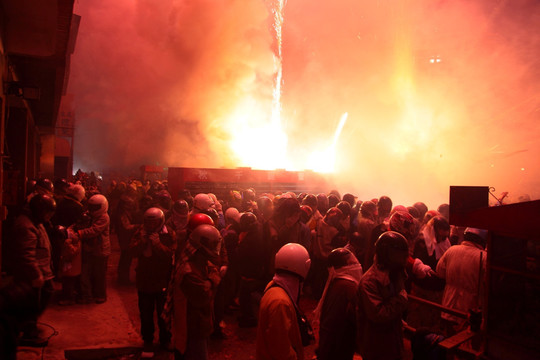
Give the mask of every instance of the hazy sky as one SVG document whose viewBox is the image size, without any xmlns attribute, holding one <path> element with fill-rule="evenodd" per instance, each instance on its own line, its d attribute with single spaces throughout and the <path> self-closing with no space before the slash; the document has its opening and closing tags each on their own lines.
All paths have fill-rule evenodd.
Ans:
<svg viewBox="0 0 540 360">
<path fill-rule="evenodd" d="M 313 153 L 320 152 L 321 163 L 335 159 L 335 170 L 332 180 L 338 189 L 368 199 L 387 194 L 398 204 L 409 205 L 422 199 L 431 209 L 448 200 L 449 185 L 494 186 L 497 194 L 507 190 L 513 200 L 526 193 L 534 200 L 540 197 L 540 3 L 535 0 L 447 0 L 379 0 L 289 0 L 284 7 L 282 35 L 283 65 L 281 122 L 277 128 L 271 119 L 277 47 L 272 11 L 277 1 L 249 0 L 77 0 L 74 12 L 82 16 L 72 65 L 69 91 L 75 95 L 76 117 L 75 168 L 102 171 L 113 169 L 135 170 L 142 164 L 199 167 L 268 167 L 267 153 L 287 155 L 287 166 L 302 169 L 308 167 Z M 347 111 L 348 117 L 333 154 L 329 149 L 340 118 Z"/>
</svg>

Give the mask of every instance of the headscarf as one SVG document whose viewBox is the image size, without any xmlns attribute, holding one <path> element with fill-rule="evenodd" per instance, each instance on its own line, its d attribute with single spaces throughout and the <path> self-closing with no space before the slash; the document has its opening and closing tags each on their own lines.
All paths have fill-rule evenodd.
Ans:
<svg viewBox="0 0 540 360">
<path fill-rule="evenodd" d="M 448 238 L 440 242 L 437 242 L 435 231 L 434 221 L 430 221 L 426 225 L 422 231 L 423 236 L 428 254 L 431 257 L 435 251 L 436 258 L 438 261 L 442 256 L 451 245 L 451 244 Z"/>
<path fill-rule="evenodd" d="M 352 281 L 357 287 L 363 275 L 362 265 L 359 263 L 356 264 L 352 264 L 340 267 L 336 269 L 333 267 L 329 267 L 329 273 L 327 281 L 321 298 L 318 304 L 313 313 L 314 315 L 314 321 L 318 323 L 320 320 L 321 311 L 326 297 L 329 286 L 335 279 L 342 279 Z"/>
</svg>

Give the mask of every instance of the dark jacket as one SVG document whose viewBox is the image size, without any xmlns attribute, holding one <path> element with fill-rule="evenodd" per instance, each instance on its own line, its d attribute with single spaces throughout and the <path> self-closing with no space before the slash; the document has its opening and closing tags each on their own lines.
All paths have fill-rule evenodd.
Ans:
<svg viewBox="0 0 540 360">
<path fill-rule="evenodd" d="M 44 280 L 49 280 L 53 278 L 53 273 L 51 267 L 51 247 L 48 235 L 43 225 L 35 223 L 28 215 L 22 214 L 15 221 L 11 238 L 6 241 L 10 241 L 9 271 L 14 277 L 18 281 L 29 283 L 40 278 Z"/>
<path fill-rule="evenodd" d="M 138 218 L 137 220 L 135 203 L 131 198 L 127 198 L 121 200 L 119 204 L 115 216 L 115 229 L 118 236 L 118 240 L 121 250 L 125 250 L 129 249 L 132 237 L 139 227 L 140 222 Z"/>
<path fill-rule="evenodd" d="M 194 263 L 190 262 L 191 271 L 184 275 L 180 287 L 187 300 L 186 318 L 188 333 L 190 337 L 201 338 L 207 338 L 214 331 L 213 320 L 213 306 L 216 288 L 219 283 L 219 275 L 217 271 L 214 267 L 210 266 L 201 267 Z"/>
<path fill-rule="evenodd" d="M 100 215 L 92 218 L 90 226 L 79 230 L 78 233 L 83 245 L 83 251 L 90 252 L 97 256 L 109 256 L 111 253 L 111 249 L 109 233 L 110 221 L 108 213 L 103 213 Z"/>
<path fill-rule="evenodd" d="M 376 261 L 363 276 L 360 283 L 359 292 L 361 304 L 359 308 L 359 329 L 361 342 L 360 347 L 363 360 L 393 360 L 402 359 L 403 353 L 402 316 L 407 307 L 407 298 L 404 283 L 405 275 L 397 280 L 391 280 L 388 270 L 382 270 Z"/>
<path fill-rule="evenodd" d="M 164 226 L 160 232 L 148 234 L 141 226 L 132 238 L 131 247 L 134 256 L 138 257 L 138 264 L 136 270 L 136 286 L 139 291 L 148 292 L 157 292 L 161 291 L 167 287 L 171 275 L 172 267 L 172 260 L 176 247 L 175 235 L 173 231 Z M 159 242 L 155 243 L 152 242 L 152 237 L 159 237 Z"/>
<path fill-rule="evenodd" d="M 316 351 L 318 360 L 352 360 L 356 347 L 356 331 L 357 323 L 356 319 L 358 302 L 357 284 L 349 280 L 337 278 L 333 280 L 329 287 L 321 310 L 319 336 L 319 346 Z"/>
<path fill-rule="evenodd" d="M 236 250 L 237 254 L 238 267 L 239 273 L 242 277 L 253 279 L 263 280 L 265 268 L 264 267 L 265 256 L 262 237 L 262 233 L 259 226 L 249 231 L 240 233 L 239 238 L 238 245 Z"/>
</svg>

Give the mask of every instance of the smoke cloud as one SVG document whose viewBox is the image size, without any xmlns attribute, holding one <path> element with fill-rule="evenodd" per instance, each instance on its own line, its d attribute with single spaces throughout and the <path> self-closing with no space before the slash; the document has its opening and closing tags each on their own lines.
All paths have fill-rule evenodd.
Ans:
<svg viewBox="0 0 540 360">
<path fill-rule="evenodd" d="M 425 201 L 431 209 L 447 201 L 449 185 L 495 186 L 497 194 L 508 190 L 512 201 L 526 193 L 533 199 L 540 199 L 540 96 L 539 35 L 532 30 L 540 23 L 540 4 L 534 0 L 500 1 L 447 1 L 289 0 L 284 7 L 283 42 L 282 127 L 288 138 L 287 151 L 295 168 L 303 170 L 311 153 L 327 150 L 343 112 L 349 114 L 336 148 L 336 170 L 330 179 L 340 191 L 353 193 L 363 200 L 388 194 L 397 205 Z M 253 166 L 231 149 L 230 140 L 246 126 L 270 117 L 275 76 L 276 34 L 272 26 L 272 7 L 277 0 L 118 0 L 77 1 L 75 12 L 82 16 L 71 72 L 70 91 L 75 95 L 76 113 L 75 164 L 86 170 L 133 170 L 144 164 L 197 167 L 218 167 Z M 246 139 L 245 153 L 273 143 L 263 132 L 258 139 Z M 238 121 L 239 109 L 250 108 L 246 118 Z"/>
</svg>

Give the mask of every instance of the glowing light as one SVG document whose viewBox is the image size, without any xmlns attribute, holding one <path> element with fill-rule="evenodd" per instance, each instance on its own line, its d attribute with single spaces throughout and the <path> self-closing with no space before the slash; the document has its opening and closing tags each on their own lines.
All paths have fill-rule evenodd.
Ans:
<svg viewBox="0 0 540 360">
<path fill-rule="evenodd" d="M 335 164 L 337 149 L 337 143 L 348 117 L 348 113 L 344 113 L 342 116 L 334 134 L 333 142 L 326 150 L 320 151 L 314 151 L 310 156 L 306 168 L 318 172 L 325 173 L 329 173 L 335 171 Z"/>
<path fill-rule="evenodd" d="M 521 168 L 521 171 L 525 171 L 525 168 Z"/>
<path fill-rule="evenodd" d="M 234 130 L 231 134 L 230 147 L 238 158 L 241 166 L 248 166 L 257 169 L 264 169 L 268 170 L 278 168 L 291 169 L 291 165 L 288 160 L 286 151 L 288 139 L 280 124 L 273 121 L 268 121 L 268 116 L 264 114 L 263 106 L 256 100 L 252 98 L 247 98 L 240 103 L 227 121 Z"/>
<path fill-rule="evenodd" d="M 310 169 L 317 172 L 333 172 L 335 168 L 337 145 L 340 136 L 348 117 L 348 113 L 344 113 L 341 117 L 333 137 L 333 141 L 324 150 L 316 150 L 308 155 L 303 154 L 308 159 L 299 159 L 300 154 L 292 154 L 287 151 L 288 137 L 282 125 L 282 105 L 281 100 L 283 80 L 282 35 L 282 29 L 284 20 L 283 13 L 286 0 L 272 0 L 273 26 L 276 38 L 276 48 L 273 55 L 274 59 L 274 81 L 272 95 L 272 105 L 270 117 L 264 113 L 264 100 L 250 99 L 241 100 L 226 122 L 231 125 L 230 146 L 239 161 L 238 166 L 248 166 L 255 169 L 276 169 L 299 170 Z M 320 141 L 313 146 L 320 149 Z"/>
<path fill-rule="evenodd" d="M 287 155 L 287 148 L 288 138 L 282 127 L 281 115 L 282 59 L 282 40 L 283 10 L 286 0 L 280 0 L 273 4 L 272 10 L 274 17 L 274 28 L 276 36 L 277 50 L 274 56 L 275 77 L 274 82 L 272 105 L 270 122 L 268 118 L 260 109 L 265 107 L 253 99 L 245 99 L 231 116 L 230 123 L 235 124 L 231 139 L 230 147 L 240 160 L 242 166 L 249 166 L 256 169 L 284 169 L 293 170 Z"/>
</svg>

